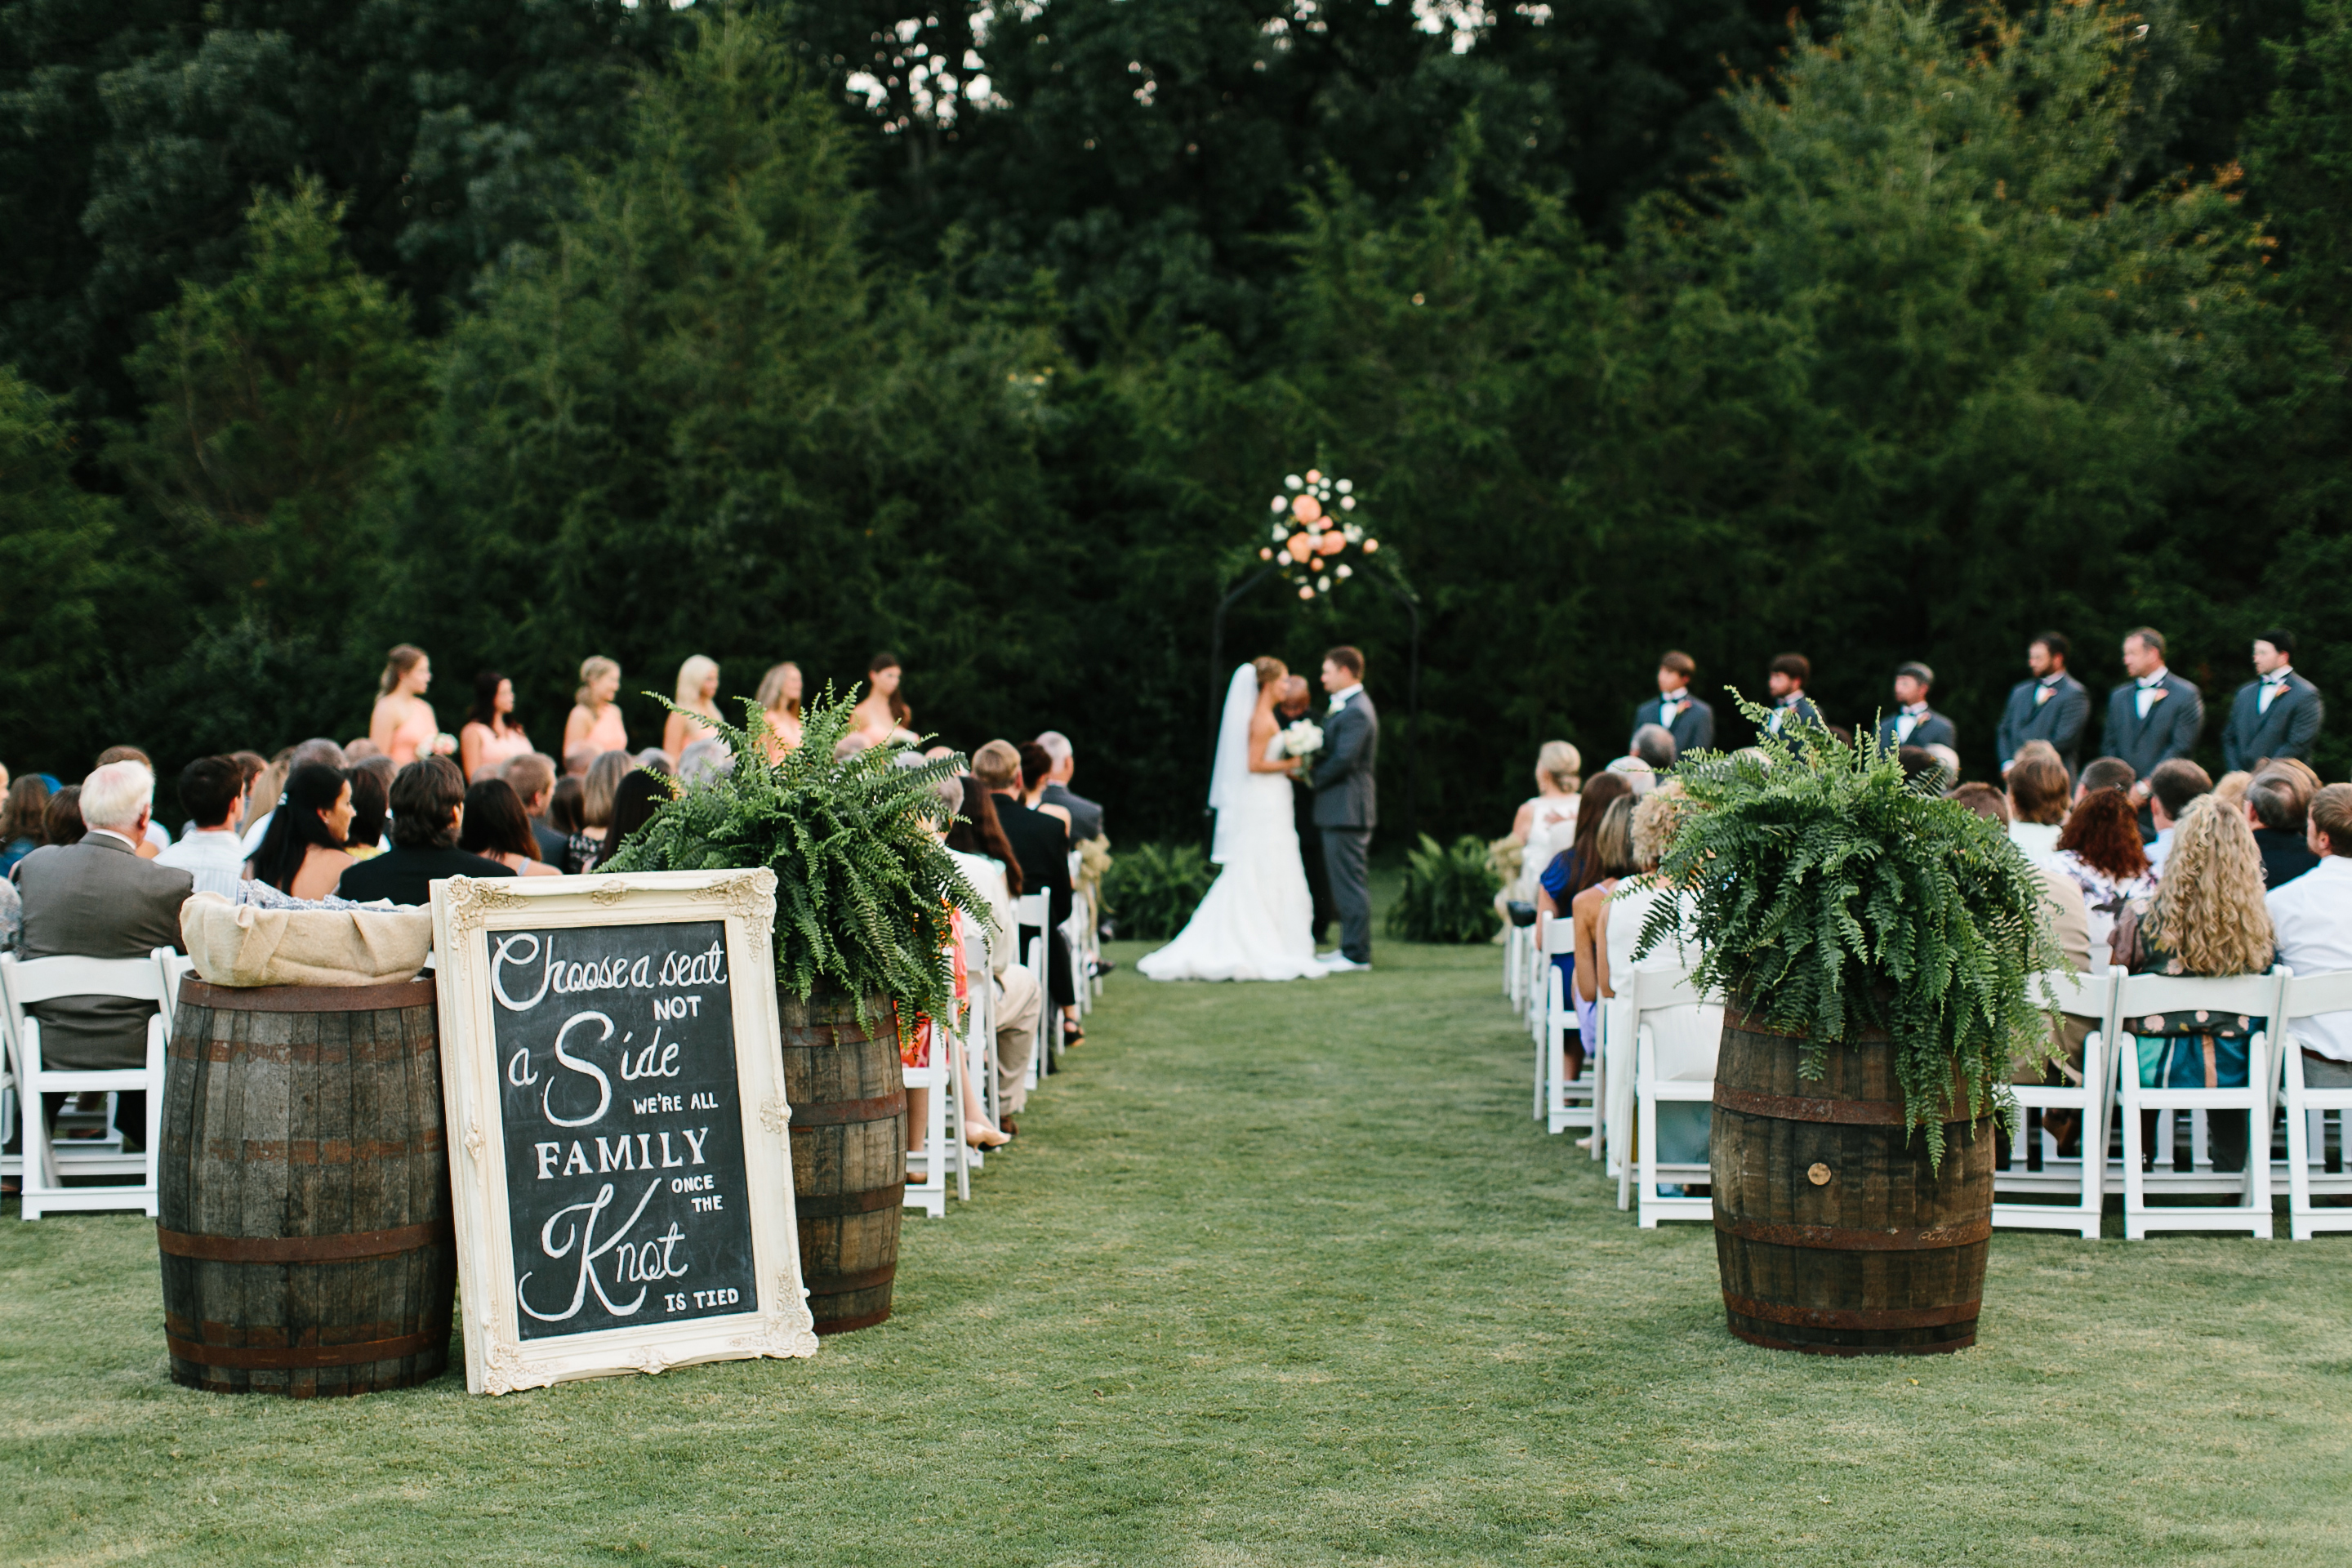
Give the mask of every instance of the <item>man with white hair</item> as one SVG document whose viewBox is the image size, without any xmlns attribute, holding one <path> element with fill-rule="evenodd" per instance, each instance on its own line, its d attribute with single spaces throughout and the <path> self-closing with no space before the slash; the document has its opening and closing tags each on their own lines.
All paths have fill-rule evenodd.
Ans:
<svg viewBox="0 0 2352 1568">
<path fill-rule="evenodd" d="M 121 761 L 101 766 L 84 779 L 79 805 L 89 831 L 77 844 L 46 846 L 30 852 L 11 873 L 24 904 L 20 954 L 27 960 L 68 954 L 101 958 L 145 958 L 158 946 L 184 952 L 178 913 L 194 887 L 190 871 L 142 859 L 137 852 L 152 816 L 154 775 L 138 762 Z M 102 1071 L 144 1066 L 147 1022 L 156 1005 L 125 998 L 69 997 L 29 1005 L 26 1010 L 40 1020 L 45 1066 Z M 146 1126 L 145 1094 L 120 1096 L 115 1124 L 131 1144 L 143 1142 Z M 53 1119 L 58 1097 L 47 1097 L 42 1114 Z"/>
<path fill-rule="evenodd" d="M 1062 806 L 1070 815 L 1073 844 L 1079 844 L 1103 836 L 1103 806 L 1075 794 L 1068 786 L 1075 770 L 1074 751 L 1070 741 L 1061 732 L 1050 730 L 1036 736 L 1034 743 L 1045 752 L 1052 763 L 1042 796 L 1042 803 Z"/>
</svg>

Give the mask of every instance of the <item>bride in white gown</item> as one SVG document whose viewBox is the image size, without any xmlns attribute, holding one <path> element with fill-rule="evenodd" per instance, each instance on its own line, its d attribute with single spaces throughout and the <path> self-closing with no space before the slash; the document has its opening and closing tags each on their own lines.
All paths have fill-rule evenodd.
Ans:
<svg viewBox="0 0 2352 1568">
<path fill-rule="evenodd" d="M 1139 961 L 1138 973 L 1155 980 L 1285 980 L 1319 977 L 1328 972 L 1316 959 L 1311 926 L 1312 903 L 1295 826 L 1290 761 L 1282 755 L 1274 706 L 1276 687 L 1287 672 L 1280 661 L 1266 657 L 1238 668 L 1231 680 L 1213 767 L 1210 803 L 1217 814 L 1212 858 L 1223 869 L 1187 925 L 1172 942 Z"/>
</svg>

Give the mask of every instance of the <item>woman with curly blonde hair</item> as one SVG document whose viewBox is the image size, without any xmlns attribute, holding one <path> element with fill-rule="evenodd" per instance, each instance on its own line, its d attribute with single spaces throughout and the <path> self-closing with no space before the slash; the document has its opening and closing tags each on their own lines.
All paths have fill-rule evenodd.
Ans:
<svg viewBox="0 0 2352 1568">
<path fill-rule="evenodd" d="M 2273 965 L 2274 937 L 2265 904 L 2261 857 L 2243 815 L 2210 795 L 2194 800 L 2179 817 L 2156 893 L 2131 900 L 2116 922 L 2112 941 L 2113 963 L 2129 973 L 2218 976 L 2262 973 Z M 2198 1011 L 2135 1017 L 2123 1022 L 2139 1042 L 2141 1081 L 2147 1087 L 2245 1087 L 2249 1079 L 2248 1042 L 2267 1020 L 2244 1015 Z M 2248 1154 L 2249 1121 L 2244 1111 L 2208 1111 L 2214 1171 L 2242 1171 Z M 2143 1150 L 2153 1149 L 2155 1111 L 2144 1112 Z"/>
</svg>

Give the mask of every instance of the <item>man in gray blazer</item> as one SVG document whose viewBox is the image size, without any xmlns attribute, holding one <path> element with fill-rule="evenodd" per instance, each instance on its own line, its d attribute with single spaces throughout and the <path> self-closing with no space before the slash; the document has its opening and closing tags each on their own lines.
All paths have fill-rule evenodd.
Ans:
<svg viewBox="0 0 2352 1568">
<path fill-rule="evenodd" d="M 2105 754 L 2127 763 L 2139 781 L 2132 794 L 2139 807 L 2143 842 L 2153 842 L 2157 831 L 2147 806 L 2147 778 L 2163 761 L 2188 757 L 2200 735 L 2203 715 L 2201 694 L 2195 685 L 2170 672 L 2165 663 L 2166 641 L 2157 629 L 2143 626 L 2127 633 L 2123 643 L 2123 662 L 2132 679 L 2112 691 L 2101 746 Z"/>
<path fill-rule="evenodd" d="M 2221 743 L 2226 771 L 2250 770 L 2262 759 L 2310 759 L 2312 746 L 2324 722 L 2324 704 L 2316 687 L 2291 668 L 2296 641 L 2289 632 L 2275 629 L 2263 633 L 2252 644 L 2252 661 L 2259 679 L 2242 687 L 2236 694 Z"/>
<path fill-rule="evenodd" d="M 1362 683 L 1363 657 L 1356 647 L 1344 646 L 1328 650 L 1322 664 L 1321 680 L 1332 701 L 1322 725 L 1325 738 L 1323 758 L 1314 768 L 1315 823 L 1320 831 L 1332 900 L 1342 926 L 1339 951 L 1319 957 L 1334 972 L 1368 969 L 1370 960 L 1370 902 L 1369 891 L 1369 844 L 1378 818 L 1374 771 L 1378 740 L 1378 714 Z"/>
<path fill-rule="evenodd" d="M 191 872 L 142 860 L 136 853 L 152 815 L 153 776 L 144 766 L 130 761 L 102 766 L 84 781 L 79 805 L 89 832 L 77 844 L 43 847 L 28 854 L 11 873 L 23 900 L 20 955 L 27 960 L 62 955 L 144 959 L 158 946 L 184 952 L 179 923 L 180 908 L 194 890 Z M 155 1005 L 124 998 L 68 997 L 29 1005 L 27 1011 L 40 1021 L 44 1066 L 100 1070 L 143 1067 L 146 1059 L 146 1026 Z M 144 1141 L 145 1094 L 123 1094 L 118 1100 L 116 1125 L 132 1143 Z M 42 1107 L 45 1117 L 54 1118 L 58 1095 Z"/>
<path fill-rule="evenodd" d="M 1059 731 L 1046 731 L 1036 737 L 1034 743 L 1045 752 L 1052 763 L 1041 801 L 1061 806 L 1071 815 L 1071 840 L 1074 846 L 1103 836 L 1103 806 L 1076 794 L 1068 787 L 1075 772 L 1074 748 L 1068 739 Z"/>
<path fill-rule="evenodd" d="M 2092 700 L 2085 687 L 2066 671 L 2071 645 L 2063 635 L 2053 631 L 2036 636 L 2027 651 L 2031 679 L 2011 688 L 1997 732 L 1999 761 L 2004 777 L 2027 742 L 2042 739 L 2055 748 L 2071 778 L 2080 770 L 2080 748 L 2092 710 Z"/>
</svg>

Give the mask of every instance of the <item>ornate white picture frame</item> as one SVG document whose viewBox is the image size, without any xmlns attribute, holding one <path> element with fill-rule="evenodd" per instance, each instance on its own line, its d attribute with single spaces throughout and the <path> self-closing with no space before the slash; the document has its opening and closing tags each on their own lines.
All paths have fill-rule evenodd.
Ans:
<svg viewBox="0 0 2352 1568">
<path fill-rule="evenodd" d="M 436 880 L 433 889 L 442 1066 L 469 1393 L 496 1394 L 571 1380 L 730 1359 L 810 1356 L 818 1347 L 801 1276 L 772 948 L 775 876 L 764 869 Z M 733 1095 L 714 1079 L 722 1034 L 699 1004 L 724 996 L 732 1033 Z M 725 1257 L 737 1288 L 696 1291 L 697 1258 Z M 681 952 L 665 927 L 692 940 Z M 691 1089 L 698 1061 L 707 1080 Z"/>
</svg>

